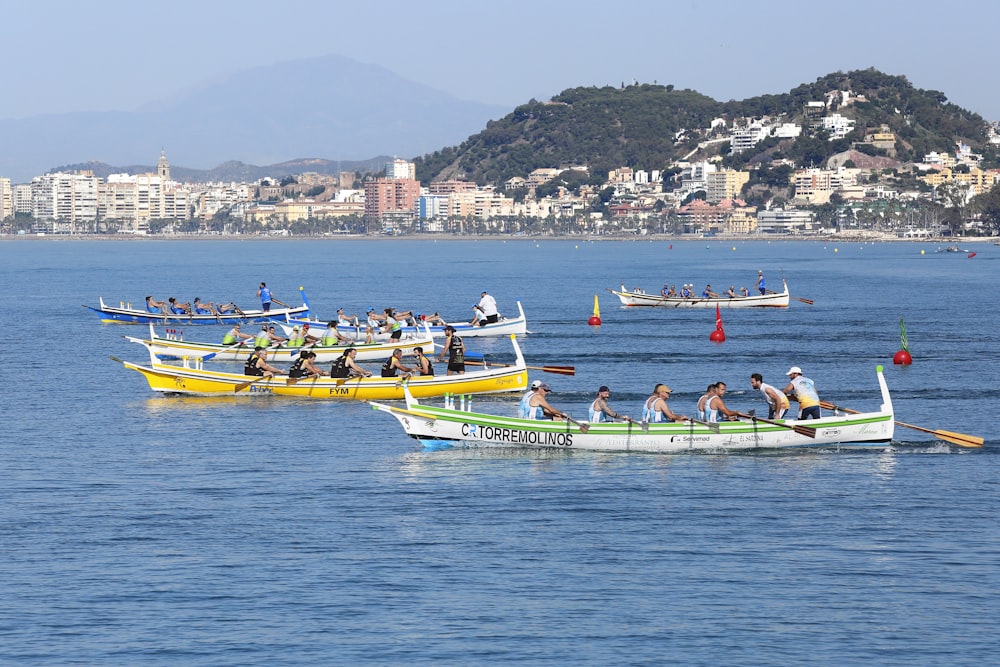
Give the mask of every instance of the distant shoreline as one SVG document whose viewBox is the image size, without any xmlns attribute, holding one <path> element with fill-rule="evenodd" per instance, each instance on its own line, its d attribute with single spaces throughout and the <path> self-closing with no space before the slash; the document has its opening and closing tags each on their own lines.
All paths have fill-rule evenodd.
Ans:
<svg viewBox="0 0 1000 667">
<path fill-rule="evenodd" d="M 226 235 L 181 234 L 173 235 L 89 234 L 0 234 L 0 242 L 37 240 L 46 241 L 130 241 L 147 242 L 180 241 L 296 241 L 304 240 L 321 241 L 381 241 L 392 242 L 417 240 L 422 241 L 505 241 L 520 242 L 559 241 L 610 242 L 753 242 L 884 242 L 929 243 L 944 245 L 954 245 L 978 243 L 1000 243 L 1000 237 L 940 237 L 902 238 L 887 234 L 869 232 L 867 233 L 808 236 L 775 236 L 771 237 L 736 235 L 717 235 L 709 237 L 680 235 L 621 235 L 617 236 L 557 235 L 531 236 L 465 235 L 424 233 L 398 236 L 364 235 L 267 236 L 230 234 Z"/>
</svg>

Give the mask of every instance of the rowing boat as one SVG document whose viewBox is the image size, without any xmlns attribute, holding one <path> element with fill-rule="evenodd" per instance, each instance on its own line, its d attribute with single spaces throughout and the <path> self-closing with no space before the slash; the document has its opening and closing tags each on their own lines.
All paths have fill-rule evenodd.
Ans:
<svg viewBox="0 0 1000 667">
<path fill-rule="evenodd" d="M 790 298 L 787 284 L 783 279 L 783 291 L 758 295 L 730 297 L 726 296 L 714 297 L 668 297 L 657 294 L 648 293 L 639 287 L 628 291 L 623 283 L 620 290 L 615 290 L 608 287 L 607 290 L 618 297 L 622 304 L 626 306 L 645 306 L 669 308 L 714 308 L 718 306 L 722 308 L 781 307 L 788 307 Z"/>
<path fill-rule="evenodd" d="M 433 337 L 425 331 L 422 336 L 409 336 L 399 340 L 368 344 L 360 343 L 332 346 L 313 345 L 296 347 L 286 345 L 268 348 L 268 362 L 292 362 L 299 356 L 299 352 L 305 347 L 316 354 L 315 363 L 328 363 L 341 356 L 347 348 L 357 349 L 356 361 L 373 361 L 390 357 L 396 349 L 402 350 L 404 355 L 412 356 L 414 348 L 421 347 L 426 355 L 433 355 L 435 348 Z M 170 336 L 162 337 L 157 335 L 151 323 L 149 338 L 124 336 L 128 341 L 143 345 L 159 360 L 210 359 L 217 361 L 245 361 L 255 349 L 253 339 L 229 345 L 185 340 Z"/>
<path fill-rule="evenodd" d="M 449 325 L 454 327 L 457 333 L 461 338 L 492 336 L 523 335 L 528 333 L 525 314 L 521 302 L 517 300 L 518 317 L 502 318 L 497 322 L 481 325 L 473 325 L 467 322 L 450 323 L 438 325 L 428 325 L 433 337 L 445 337 L 444 328 Z M 310 317 L 302 318 L 290 317 L 284 322 L 276 322 L 282 325 L 288 336 L 292 326 L 308 323 L 312 329 L 322 330 L 327 324 L 326 320 Z M 365 327 L 339 324 L 338 328 L 341 333 L 347 336 L 351 336 L 358 340 L 364 340 L 366 336 Z M 401 327 L 404 335 L 411 335 L 420 334 L 423 330 L 422 326 L 409 325 Z M 379 332 L 375 334 L 375 341 L 388 340 L 389 334 L 385 332 Z"/>
<path fill-rule="evenodd" d="M 303 288 L 299 287 L 303 300 L 303 305 L 295 307 L 275 308 L 268 311 L 257 309 L 248 309 L 216 315 L 205 313 L 177 314 L 173 313 L 151 312 L 145 308 L 136 308 L 129 302 L 121 301 L 118 307 L 108 304 L 99 296 L 99 307 L 82 305 L 100 316 L 102 323 L 153 323 L 162 325 L 195 324 L 230 324 L 251 322 L 258 323 L 265 322 L 273 318 L 308 316 L 310 310 Z"/>
<path fill-rule="evenodd" d="M 515 338 L 511 336 L 517 362 L 508 366 L 487 368 L 458 375 L 414 376 L 405 381 L 400 377 L 368 377 L 334 378 L 328 377 L 292 379 L 285 375 L 279 375 L 272 378 L 209 370 L 197 362 L 180 365 L 165 364 L 151 357 L 149 365 L 138 364 L 111 357 L 127 369 L 134 370 L 143 375 L 152 390 L 160 393 L 209 396 L 232 395 L 269 396 L 273 395 L 328 399 L 357 400 L 400 400 L 404 398 L 404 385 L 414 397 L 441 396 L 447 394 L 465 395 L 524 391 L 527 386 L 528 375 L 524 359 Z"/>
<path fill-rule="evenodd" d="M 876 373 L 882 401 L 878 410 L 853 414 L 836 413 L 817 420 L 765 420 L 749 415 L 747 419 L 709 424 L 703 422 L 663 423 L 583 423 L 572 421 L 540 421 L 473 412 L 452 407 L 434 407 L 418 403 L 415 396 L 406 396 L 406 408 L 373 402 L 373 409 L 393 415 L 409 436 L 436 448 L 444 444 L 589 450 L 615 452 L 673 453 L 703 450 L 716 451 L 817 447 L 833 445 L 851 447 L 883 446 L 891 441 L 894 431 L 894 413 L 882 366 L 877 366 Z"/>
</svg>

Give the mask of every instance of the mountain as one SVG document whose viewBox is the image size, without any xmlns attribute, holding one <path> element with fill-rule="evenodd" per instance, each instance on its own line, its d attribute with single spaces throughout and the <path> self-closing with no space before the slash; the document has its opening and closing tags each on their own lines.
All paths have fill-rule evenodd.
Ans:
<svg viewBox="0 0 1000 667">
<path fill-rule="evenodd" d="M 365 160 L 351 160 L 337 161 L 318 158 L 300 159 L 262 166 L 248 164 L 238 161 L 228 161 L 210 169 L 201 170 L 171 165 L 170 172 L 173 179 L 184 182 L 252 182 L 267 177 L 280 178 L 309 172 L 330 175 L 336 175 L 342 172 L 381 172 L 387 162 L 393 160 L 391 156 L 382 155 Z M 152 164 L 112 165 L 101 162 L 92 161 L 58 166 L 51 170 L 60 172 L 89 171 L 99 178 L 106 178 L 111 174 L 124 173 L 135 174 L 156 173 L 156 166 Z"/>
<path fill-rule="evenodd" d="M 929 151 L 953 153 L 958 140 L 996 161 L 996 153 L 986 143 L 987 122 L 980 116 L 949 103 L 942 92 L 916 89 L 902 76 L 892 76 L 872 69 L 830 74 L 783 94 L 759 96 L 741 101 L 720 102 L 691 90 L 676 90 L 671 86 L 640 84 L 620 87 L 577 88 L 564 91 L 547 102 L 529 101 L 457 146 L 441 149 L 417 160 L 417 173 L 421 181 L 463 177 L 482 183 L 499 184 L 514 176 L 525 176 L 537 168 L 588 165 L 594 178 L 604 178 L 609 170 L 622 166 L 664 170 L 673 161 L 687 157 L 694 160 L 724 154 L 726 166 L 738 167 L 765 159 L 788 157 L 800 164 L 821 164 L 836 154 L 849 150 L 854 142 L 863 142 L 865 134 L 886 125 L 896 136 L 895 157 L 902 160 L 920 159 Z M 804 131 L 799 139 L 766 139 L 753 150 L 730 156 L 728 142 L 702 143 L 716 136 L 709 132 L 713 119 L 725 118 L 727 128 L 751 118 L 768 117 L 807 126 L 806 103 L 831 100 L 822 113 L 839 113 L 855 121 L 855 131 L 843 139 L 832 141 L 813 131 Z M 839 92 L 851 91 L 849 103 Z"/>
<path fill-rule="evenodd" d="M 334 160 L 359 160 L 382 154 L 410 158 L 463 140 L 509 109 L 466 101 L 400 77 L 380 66 L 365 64 L 340 56 L 324 56 L 243 70 L 171 96 L 134 112 L 116 111 L 42 115 L 0 121 L 0 136 L 4 137 L 0 160 L 0 174 L 21 183 L 65 163 L 96 161 L 111 164 L 153 164 L 164 149 L 172 164 L 203 170 L 229 160 L 264 165 L 317 156 Z"/>
</svg>

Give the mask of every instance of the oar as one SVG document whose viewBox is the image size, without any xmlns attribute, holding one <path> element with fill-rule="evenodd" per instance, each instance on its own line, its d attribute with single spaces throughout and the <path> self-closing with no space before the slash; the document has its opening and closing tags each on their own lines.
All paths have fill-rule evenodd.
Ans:
<svg viewBox="0 0 1000 667">
<path fill-rule="evenodd" d="M 689 417 L 688 421 L 707 427 L 711 431 L 716 434 L 720 432 L 720 428 L 718 423 L 708 422 L 695 419 Z"/>
<path fill-rule="evenodd" d="M 203 362 L 211 359 L 215 357 L 220 352 L 225 352 L 233 349 L 234 348 L 240 347 L 246 343 L 246 339 L 243 339 L 222 349 L 212 353 L 205 355 L 200 358 Z"/>
<path fill-rule="evenodd" d="M 814 301 L 810 299 L 807 299 L 799 297 L 790 297 L 796 300 L 809 305 L 813 305 Z"/>
<path fill-rule="evenodd" d="M 286 381 L 286 385 L 293 385 L 302 380 L 315 380 L 322 376 L 316 375 L 308 375 L 310 376 L 293 377 L 289 377 Z"/>
<path fill-rule="evenodd" d="M 983 446 L 984 442 L 984 438 L 976 436 L 943 430 L 936 430 L 910 424 L 895 420 L 895 424 L 918 431 L 934 435 L 938 439 L 953 443 L 959 446 L 970 448 L 978 448 Z M 821 401 L 820 406 L 824 409 L 844 412 L 850 414 L 861 414 L 858 411 L 842 407 L 826 401 Z"/>
<path fill-rule="evenodd" d="M 553 366 L 525 366 L 526 369 L 539 370 L 546 372 L 570 376 L 575 376 L 575 367 L 571 366 Z M 513 364 L 491 363 L 465 360 L 466 364 L 486 366 L 510 367 L 514 366 Z"/>
<path fill-rule="evenodd" d="M 337 387 L 341 386 L 350 380 L 355 379 L 361 379 L 370 376 L 358 375 L 353 375 L 355 376 L 350 376 L 346 378 L 340 378 L 334 383 Z"/>
<path fill-rule="evenodd" d="M 577 425 L 582 433 L 587 433 L 589 429 L 589 424 L 579 422 L 568 415 L 569 414 L 561 413 L 559 414 L 569 422 Z"/>
<path fill-rule="evenodd" d="M 790 429 L 801 435 L 811 438 L 816 438 L 816 429 L 812 427 L 801 426 L 797 425 L 792 425 L 751 415 L 736 412 L 737 416 L 754 421 L 758 421 L 781 427 Z"/>
<path fill-rule="evenodd" d="M 248 387 L 253 384 L 262 380 L 269 379 L 269 376 L 265 375 L 262 375 L 250 381 L 238 384 L 234 386 L 234 393 L 237 393 Z"/>
</svg>

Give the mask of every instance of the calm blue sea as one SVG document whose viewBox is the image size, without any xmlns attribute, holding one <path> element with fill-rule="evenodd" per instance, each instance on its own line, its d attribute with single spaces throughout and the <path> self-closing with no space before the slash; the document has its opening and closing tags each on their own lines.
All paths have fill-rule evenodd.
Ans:
<svg viewBox="0 0 1000 667">
<path fill-rule="evenodd" d="M 938 252 L 935 243 L 664 241 L 398 241 L 320 240 L 93 241 L 21 239 L 0 241 L 0 279 L 4 292 L 1 400 L 5 429 L 0 455 L 0 663 L 40 665 L 565 665 L 996 665 L 1000 611 L 1000 442 L 992 431 L 1000 396 L 999 246 L 964 244 L 978 256 Z M 662 456 L 470 449 L 425 452 L 388 417 L 359 404 L 272 398 L 183 398 L 154 395 L 140 376 L 109 360 L 109 354 L 141 362 L 146 353 L 122 338 L 143 328 L 103 324 L 80 305 L 174 296 L 252 305 L 261 279 L 285 302 L 296 303 L 300 284 L 320 316 L 390 306 L 464 319 L 484 289 L 510 314 L 521 298 L 533 333 L 522 341 L 529 363 L 575 365 L 576 377 L 538 374 L 554 386 L 550 401 L 582 419 L 598 385 L 609 384 L 615 408 L 635 414 L 655 382 L 671 385 L 673 406 L 688 411 L 709 382 L 726 380 L 730 407 L 764 410 L 747 385 L 751 372 L 779 385 L 792 364 L 816 381 L 823 398 L 864 411 L 878 404 L 875 365 L 884 364 L 900 421 L 987 437 L 984 450 L 957 449 L 900 427 L 896 445 L 879 450 Z M 726 342 L 711 343 L 715 311 L 625 310 L 604 289 L 623 283 L 657 291 L 664 283 L 752 287 L 758 268 L 775 288 L 784 274 L 794 295 L 816 301 L 779 311 L 723 311 Z M 502 362 L 512 358 L 508 341 L 479 339 L 468 344 Z M 904 317 L 913 366 L 892 366 L 900 341 L 899 319 Z M 516 398 L 475 398 L 473 407 L 513 411 Z M 222 336 L 220 327 L 177 326 L 189 340 Z M 604 325 L 588 327 L 597 294 Z"/>
</svg>

